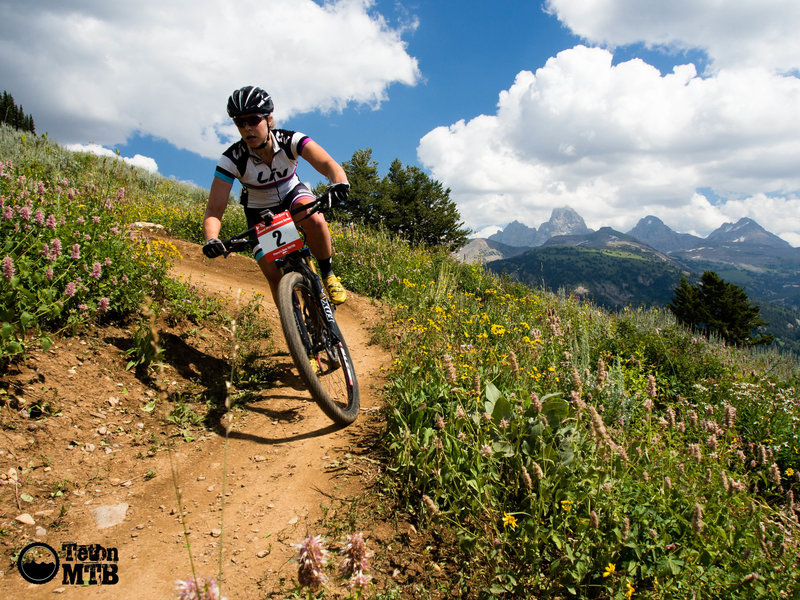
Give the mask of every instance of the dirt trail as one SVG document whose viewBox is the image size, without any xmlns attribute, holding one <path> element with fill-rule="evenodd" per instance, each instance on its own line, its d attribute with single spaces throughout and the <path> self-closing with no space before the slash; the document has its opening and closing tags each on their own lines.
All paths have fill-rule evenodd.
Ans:
<svg viewBox="0 0 800 600">
<path fill-rule="evenodd" d="M 283 342 L 275 308 L 269 297 L 264 306 L 272 323 L 277 349 L 273 358 L 281 377 L 260 399 L 237 412 L 227 447 L 227 470 L 223 533 L 219 533 L 226 440 L 212 433 L 197 441 L 178 444 L 174 455 L 197 574 L 217 575 L 219 546 L 223 548 L 224 593 L 228 600 L 264 597 L 284 579 L 290 581 L 296 576 L 295 547 L 308 533 L 315 534 L 315 524 L 332 498 L 347 498 L 359 494 L 372 471 L 371 462 L 360 453 L 360 441 L 374 432 L 383 369 L 392 361 L 385 351 L 369 342 L 369 326 L 381 318 L 377 307 L 368 300 L 352 295 L 335 313 L 352 353 L 360 386 L 362 411 L 354 425 L 338 430 L 311 400 L 296 374 Z M 37 538 L 59 549 L 64 541 L 118 548 L 118 584 L 91 586 L 62 585 L 61 576 L 44 585 L 27 584 L 8 564 L 0 581 L 4 597 L 25 599 L 49 597 L 80 598 L 170 599 L 175 578 L 187 578 L 191 571 L 178 516 L 175 491 L 170 476 L 170 453 L 161 449 L 147 463 L 158 477 L 128 479 L 128 473 L 101 475 L 84 485 L 82 495 L 74 499 L 69 512 L 69 528 Z M 253 261 L 240 255 L 208 262 L 197 245 L 173 240 L 183 257 L 174 267 L 175 273 L 233 301 L 239 292 L 247 298 L 259 292 L 269 295 L 265 281 Z M 117 374 L 96 381 L 79 379 L 76 399 L 91 405 L 91 397 L 105 404 Z M 100 530 L 91 509 L 127 503 L 124 522 Z M 6 507 L 4 521 L 16 516 Z M 95 419 L 91 427 L 102 427 L 102 420 Z"/>
</svg>

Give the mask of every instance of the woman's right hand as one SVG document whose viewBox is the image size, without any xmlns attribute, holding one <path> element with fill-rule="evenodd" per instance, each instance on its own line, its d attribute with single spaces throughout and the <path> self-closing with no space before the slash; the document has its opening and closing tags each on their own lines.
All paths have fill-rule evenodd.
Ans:
<svg viewBox="0 0 800 600">
<path fill-rule="evenodd" d="M 202 249 L 205 256 L 212 259 L 225 254 L 226 252 L 226 248 L 222 241 L 217 238 L 210 238 L 205 244 Z"/>
</svg>

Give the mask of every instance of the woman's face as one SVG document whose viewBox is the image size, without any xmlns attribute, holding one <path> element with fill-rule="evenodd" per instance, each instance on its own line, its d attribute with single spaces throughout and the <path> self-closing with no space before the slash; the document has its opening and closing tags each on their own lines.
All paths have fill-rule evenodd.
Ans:
<svg viewBox="0 0 800 600">
<path fill-rule="evenodd" d="M 235 124 L 239 130 L 242 138 L 248 146 L 255 147 L 260 146 L 267 139 L 269 132 L 268 116 L 262 115 L 242 115 L 233 119 Z"/>
</svg>

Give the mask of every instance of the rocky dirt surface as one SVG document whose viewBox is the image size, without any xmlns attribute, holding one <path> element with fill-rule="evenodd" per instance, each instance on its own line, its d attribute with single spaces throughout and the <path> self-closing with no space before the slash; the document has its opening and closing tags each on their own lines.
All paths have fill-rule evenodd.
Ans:
<svg viewBox="0 0 800 600">
<path fill-rule="evenodd" d="M 222 562 L 224 596 L 232 599 L 292 597 L 297 574 L 296 545 L 308 535 L 325 534 L 333 551 L 358 524 L 350 523 L 354 499 L 362 499 L 379 474 L 380 464 L 369 450 L 381 429 L 381 390 L 391 358 L 383 348 L 370 342 L 370 328 L 386 316 L 371 300 L 352 295 L 336 314 L 352 352 L 360 385 L 362 410 L 356 423 L 344 429 L 334 427 L 304 390 L 285 348 L 272 299 L 263 302 L 274 332 L 270 358 L 275 381 L 258 392 L 258 397 L 233 410 L 233 425 L 227 441 L 219 421 L 196 426 L 185 436 L 165 418 L 177 399 L 197 392 L 224 397 L 224 381 L 219 378 L 221 360 L 231 352 L 230 332 L 185 323 L 157 325 L 166 354 L 164 370 L 148 378 L 125 368 L 133 330 L 108 326 L 56 341 L 54 346 L 13 367 L 0 381 L 0 497 L 1 595 L 6 598 L 174 598 L 174 580 L 191 576 L 191 568 L 180 517 L 183 509 L 197 575 L 216 575 Z M 364 535 L 374 556 L 375 591 L 394 590 L 390 595 L 413 596 L 411 584 L 416 578 L 441 572 L 428 546 L 411 524 L 381 517 L 377 510 Z M 19 550 L 34 540 L 61 550 L 63 544 L 98 545 L 118 551 L 116 570 L 117 582 L 84 586 L 63 582 L 63 573 L 41 586 L 24 581 L 14 563 Z M 175 273 L 232 302 L 268 290 L 254 261 L 240 255 L 208 262 L 197 246 L 173 239 L 183 257 L 175 266 Z M 347 595 L 346 587 L 332 578 L 330 588 L 333 598 Z"/>
</svg>

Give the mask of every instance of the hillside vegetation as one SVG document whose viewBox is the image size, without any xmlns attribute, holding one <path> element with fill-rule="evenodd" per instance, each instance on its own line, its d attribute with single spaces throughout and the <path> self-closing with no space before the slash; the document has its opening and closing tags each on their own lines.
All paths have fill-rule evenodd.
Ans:
<svg viewBox="0 0 800 600">
<path fill-rule="evenodd" d="M 591 304 L 503 280 L 474 266 L 456 264 L 445 250 L 415 249 L 384 232 L 333 224 L 338 271 L 349 289 L 388 302 L 393 318 L 374 333 L 396 355 L 386 392 L 385 429 L 380 437 L 384 475 L 379 493 L 388 494 L 435 540 L 457 574 L 446 589 L 419 590 L 419 597 L 508 598 L 791 598 L 800 596 L 797 491 L 800 487 L 798 364 L 775 352 L 736 349 L 691 336 L 663 311 L 630 309 L 611 314 Z M 125 319 L 137 314 L 146 294 L 178 311 L 189 293 L 167 277 L 170 248 L 130 238 L 127 225 L 138 220 L 158 221 L 172 234 L 198 242 L 205 193 L 128 167 L 118 160 L 69 153 L 49 141 L 4 128 L 0 130 L 3 280 L 2 353 L 4 367 L 23 356 L 28 348 L 104 319 Z M 243 228 L 239 212 L 231 211 L 224 222 L 230 232 Z M 365 597 L 391 595 L 367 588 Z"/>
<path fill-rule="evenodd" d="M 537 247 L 512 257 L 487 263 L 487 268 L 500 275 L 507 275 L 532 287 L 540 287 L 554 292 L 562 290 L 579 295 L 583 299 L 612 311 L 629 306 L 647 306 L 666 307 L 671 301 L 683 275 L 694 281 L 701 276 L 695 270 L 705 263 L 678 262 L 651 250 L 647 252 L 632 244 L 620 244 L 610 247 L 601 245 L 597 247 L 565 245 L 554 242 L 545 246 Z M 800 319 L 792 304 L 783 305 L 770 289 L 794 289 L 787 282 L 797 276 L 786 274 L 792 270 L 789 264 L 782 273 L 750 275 L 743 277 L 744 271 L 720 264 L 704 264 L 726 281 L 743 288 L 751 301 L 759 307 L 761 318 L 768 323 L 757 331 L 775 336 L 774 346 L 776 350 L 787 351 L 800 355 Z M 592 236 L 583 236 L 591 241 Z"/>
</svg>

